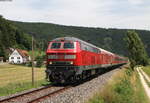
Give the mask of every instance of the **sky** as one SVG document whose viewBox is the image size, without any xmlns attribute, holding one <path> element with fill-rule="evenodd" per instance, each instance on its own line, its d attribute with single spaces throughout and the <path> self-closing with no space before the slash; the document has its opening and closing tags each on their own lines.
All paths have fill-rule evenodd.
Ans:
<svg viewBox="0 0 150 103">
<path fill-rule="evenodd" d="M 0 15 L 1 15 L 5 18 L 11 20 L 27 22 L 38 22 L 53 23 L 57 24 L 66 25 L 90 27 L 114 28 L 133 29 L 139 29 L 150 30 L 150 0 L 0 0 Z"/>
</svg>

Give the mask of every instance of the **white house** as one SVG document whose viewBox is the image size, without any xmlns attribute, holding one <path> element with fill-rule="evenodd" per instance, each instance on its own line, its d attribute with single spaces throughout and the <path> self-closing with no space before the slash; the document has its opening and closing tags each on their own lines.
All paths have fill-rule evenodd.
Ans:
<svg viewBox="0 0 150 103">
<path fill-rule="evenodd" d="M 29 56 L 27 51 L 19 49 L 15 49 L 9 57 L 9 63 L 18 64 L 20 64 L 28 62 L 30 60 L 30 56 Z"/>
<path fill-rule="evenodd" d="M 3 63 L 3 59 L 5 58 L 1 57 L 0 58 L 0 63 Z"/>
</svg>

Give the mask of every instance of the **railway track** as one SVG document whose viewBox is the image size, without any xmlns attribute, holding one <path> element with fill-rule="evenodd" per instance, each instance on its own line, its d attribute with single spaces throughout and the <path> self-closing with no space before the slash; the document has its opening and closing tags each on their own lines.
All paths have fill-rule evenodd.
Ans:
<svg viewBox="0 0 150 103">
<path fill-rule="evenodd" d="M 39 89 L 34 90 L 24 93 L 17 95 L 7 98 L 0 100 L 0 103 L 36 103 L 41 101 L 46 98 L 51 97 L 64 91 L 70 88 L 70 86 L 66 87 L 60 87 L 50 86 L 46 86 L 48 87 L 43 87 Z"/>
<path fill-rule="evenodd" d="M 66 87 L 63 88 L 48 94 L 35 99 L 27 103 L 36 103 L 42 101 L 44 99 L 49 98 L 56 95 L 57 94 L 58 94 L 70 88 L 70 86 Z"/>
</svg>

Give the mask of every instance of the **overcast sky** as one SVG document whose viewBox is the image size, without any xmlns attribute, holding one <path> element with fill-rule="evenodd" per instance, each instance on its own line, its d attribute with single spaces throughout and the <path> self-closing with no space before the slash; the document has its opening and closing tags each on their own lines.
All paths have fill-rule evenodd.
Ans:
<svg viewBox="0 0 150 103">
<path fill-rule="evenodd" d="M 5 18 L 12 20 L 30 22 L 44 22 L 60 24 L 65 25 L 81 26 L 92 27 L 114 28 L 118 28 L 139 29 L 143 29 L 150 30 L 150 0 L 12 0 L 11 2 L 6 0 L 0 0 L 0 15 L 1 15 Z"/>
</svg>

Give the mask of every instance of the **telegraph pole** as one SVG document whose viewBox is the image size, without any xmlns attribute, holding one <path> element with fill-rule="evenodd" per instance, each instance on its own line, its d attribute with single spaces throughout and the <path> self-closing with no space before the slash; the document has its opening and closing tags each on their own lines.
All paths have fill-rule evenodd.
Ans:
<svg viewBox="0 0 150 103">
<path fill-rule="evenodd" d="M 34 85 L 34 39 L 32 35 L 32 85 Z"/>
</svg>

